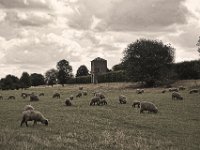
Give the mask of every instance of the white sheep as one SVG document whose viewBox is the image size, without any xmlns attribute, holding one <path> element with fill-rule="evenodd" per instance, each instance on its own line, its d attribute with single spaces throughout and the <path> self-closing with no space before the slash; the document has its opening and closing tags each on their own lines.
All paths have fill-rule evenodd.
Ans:
<svg viewBox="0 0 200 150">
<path fill-rule="evenodd" d="M 43 124 L 48 125 L 48 120 L 43 116 L 41 112 L 33 110 L 26 110 L 28 111 L 24 111 L 22 114 L 22 117 L 21 126 L 22 126 L 24 122 L 28 128 L 28 123 L 26 122 L 30 121 L 34 121 L 34 125 L 33 123 L 34 126 L 37 122 L 41 122 Z"/>
<path fill-rule="evenodd" d="M 25 111 L 30 110 L 34 110 L 34 107 L 31 105 L 26 105 L 24 108 Z"/>
<path fill-rule="evenodd" d="M 119 99 L 120 104 L 126 104 L 127 102 L 127 100 L 126 96 L 122 95 L 121 96 L 120 94 Z"/>
</svg>

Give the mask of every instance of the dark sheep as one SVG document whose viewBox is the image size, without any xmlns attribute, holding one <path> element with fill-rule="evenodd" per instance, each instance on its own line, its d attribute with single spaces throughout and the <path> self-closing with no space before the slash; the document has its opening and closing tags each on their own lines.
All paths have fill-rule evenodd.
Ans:
<svg viewBox="0 0 200 150">
<path fill-rule="evenodd" d="M 55 93 L 52 97 L 52 98 L 56 98 L 60 99 L 60 94 L 59 93 Z"/>
<path fill-rule="evenodd" d="M 98 105 L 100 101 L 100 98 L 98 97 L 94 97 L 91 99 L 90 106 L 94 105 Z"/>
<path fill-rule="evenodd" d="M 74 96 L 72 95 L 68 98 L 71 100 L 73 100 Z"/>
<path fill-rule="evenodd" d="M 140 102 L 139 101 L 135 101 L 135 103 L 134 101 L 132 107 L 136 108 L 134 107 L 138 106 L 136 107 L 140 108 Z"/>
<path fill-rule="evenodd" d="M 82 95 L 82 93 L 80 91 L 76 96 L 76 98 L 83 96 Z"/>
<path fill-rule="evenodd" d="M 65 105 L 68 106 L 72 106 L 72 104 L 70 100 L 68 99 L 65 100 Z"/>
<path fill-rule="evenodd" d="M 8 100 L 14 99 L 12 100 L 15 100 L 15 96 L 10 96 L 9 95 Z"/>
<path fill-rule="evenodd" d="M 127 99 L 124 95 L 120 95 L 119 98 L 120 105 L 121 104 L 126 104 L 127 103 Z"/>
<path fill-rule="evenodd" d="M 28 128 L 28 121 L 34 121 L 34 124 L 33 125 L 37 124 L 37 122 L 41 122 L 41 123 L 46 125 L 47 127 L 48 123 L 48 120 L 42 115 L 43 114 L 38 111 L 32 110 L 26 110 L 28 111 L 24 111 L 22 114 L 22 117 L 21 126 L 22 126 L 24 122 Z"/>
<path fill-rule="evenodd" d="M 87 91 L 83 91 L 83 95 L 85 96 L 89 95 L 87 93 Z"/>
<path fill-rule="evenodd" d="M 107 102 L 105 98 L 104 99 L 100 99 L 100 100 L 97 105 L 100 105 L 98 106 L 103 105 L 107 105 Z"/>
<path fill-rule="evenodd" d="M 144 93 L 144 89 L 137 89 L 136 92 L 137 94 L 141 94 Z"/>
<path fill-rule="evenodd" d="M 183 100 L 183 97 L 179 94 L 181 93 L 176 92 L 173 92 L 172 95 L 172 100 L 176 99 L 179 100 Z"/>
<path fill-rule="evenodd" d="M 39 96 L 44 96 L 44 93 L 40 93 Z"/>
<path fill-rule="evenodd" d="M 198 93 L 199 92 L 198 89 L 191 89 L 189 92 L 189 94 Z"/>
<path fill-rule="evenodd" d="M 30 96 L 30 101 L 39 101 L 39 100 L 38 96 L 37 96 L 33 94 L 31 95 Z"/>
</svg>

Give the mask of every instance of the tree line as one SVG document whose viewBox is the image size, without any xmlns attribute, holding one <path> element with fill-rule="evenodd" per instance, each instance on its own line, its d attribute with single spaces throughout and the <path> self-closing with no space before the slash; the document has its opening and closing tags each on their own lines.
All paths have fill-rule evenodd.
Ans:
<svg viewBox="0 0 200 150">
<path fill-rule="evenodd" d="M 146 86 L 156 86 L 169 84 L 175 80 L 182 79 L 200 79 L 200 62 L 199 60 L 180 62 L 182 63 L 174 63 L 175 49 L 169 44 L 163 44 L 163 42 L 157 40 L 139 39 L 132 43 L 130 43 L 124 51 L 122 61 L 118 64 L 113 66 L 111 70 L 108 69 L 108 72 L 102 75 L 99 75 L 98 80 L 100 82 L 122 82 L 127 81 L 132 82 L 139 82 Z M 46 71 L 45 75 L 34 73 L 29 75 L 27 72 L 23 72 L 20 78 L 12 75 L 8 75 L 0 80 L 0 89 L 5 90 L 12 89 L 27 88 L 31 86 L 48 85 L 52 86 L 55 84 L 60 84 L 63 86 L 66 84 L 87 83 L 91 83 L 91 77 L 88 69 L 84 64 L 79 67 L 75 76 L 72 73 L 72 67 L 67 60 L 64 59 L 57 62 L 56 69 L 53 68 Z M 199 54 L 200 52 L 200 36 L 197 43 Z"/>
</svg>

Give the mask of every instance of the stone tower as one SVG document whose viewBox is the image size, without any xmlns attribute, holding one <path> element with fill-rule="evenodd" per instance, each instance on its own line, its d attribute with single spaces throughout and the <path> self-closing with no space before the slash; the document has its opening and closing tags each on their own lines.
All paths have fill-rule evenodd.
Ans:
<svg viewBox="0 0 200 150">
<path fill-rule="evenodd" d="M 107 72 L 107 60 L 103 59 L 99 57 L 95 58 L 95 59 L 91 61 L 91 79 L 92 81 L 90 82 L 94 83 L 98 83 L 98 75 L 103 74 Z"/>
</svg>

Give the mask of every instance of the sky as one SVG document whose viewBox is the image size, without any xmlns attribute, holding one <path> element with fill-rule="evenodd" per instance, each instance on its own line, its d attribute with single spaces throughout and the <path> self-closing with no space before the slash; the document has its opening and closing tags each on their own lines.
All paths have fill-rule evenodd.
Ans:
<svg viewBox="0 0 200 150">
<path fill-rule="evenodd" d="M 0 78 L 5 77 L 8 73 L 20 77 L 23 71 L 30 73 L 43 73 L 52 68 L 56 68 L 56 63 L 63 59 L 68 60 L 73 69 L 75 75 L 77 68 L 81 65 L 86 65 L 90 71 L 90 61 L 97 57 L 101 57 L 107 60 L 108 64 L 108 68 L 112 68 L 112 66 L 119 63 L 123 57 L 123 52 L 127 45 L 141 38 L 156 40 L 161 40 L 166 44 L 170 44 L 176 49 L 175 56 L 175 61 L 177 62 L 200 59 L 196 44 L 200 35 L 200 0 L 111 0 L 0 0 Z"/>
</svg>

